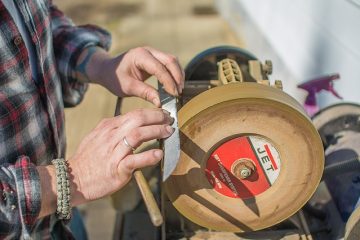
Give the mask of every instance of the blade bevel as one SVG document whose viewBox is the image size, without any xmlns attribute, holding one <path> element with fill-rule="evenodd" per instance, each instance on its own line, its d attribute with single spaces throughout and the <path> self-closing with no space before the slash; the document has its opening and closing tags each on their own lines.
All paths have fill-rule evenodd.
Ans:
<svg viewBox="0 0 360 240">
<path fill-rule="evenodd" d="M 163 140 L 163 149 L 164 153 L 163 166 L 163 174 L 162 178 L 163 182 L 170 176 L 175 169 L 180 156 L 180 141 L 178 125 L 177 108 L 177 98 L 166 93 L 162 87 L 160 87 L 160 94 L 162 109 L 167 111 L 171 114 L 169 115 L 174 118 L 174 122 L 173 122 L 172 126 L 174 130 L 173 134 L 169 137 Z"/>
</svg>

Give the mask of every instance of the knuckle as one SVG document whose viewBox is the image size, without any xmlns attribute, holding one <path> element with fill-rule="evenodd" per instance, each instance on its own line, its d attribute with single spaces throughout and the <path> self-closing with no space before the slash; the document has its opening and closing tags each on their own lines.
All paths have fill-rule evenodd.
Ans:
<svg viewBox="0 0 360 240">
<path fill-rule="evenodd" d="M 156 75 L 160 78 L 162 78 L 166 76 L 168 72 L 167 71 L 166 67 L 164 65 L 160 64 L 158 64 L 156 69 L 157 69 L 156 71 Z"/>
<path fill-rule="evenodd" d="M 109 125 L 111 123 L 111 119 L 109 118 L 103 118 L 98 125 L 101 127 L 105 127 Z"/>
<path fill-rule="evenodd" d="M 120 123 L 121 123 L 127 118 L 123 116 L 125 115 L 118 115 L 113 118 L 113 119 L 119 122 Z"/>
<path fill-rule="evenodd" d="M 121 125 L 124 126 L 129 125 L 130 121 L 131 123 L 131 118 L 127 116 L 123 116 L 121 120 Z"/>
<path fill-rule="evenodd" d="M 143 120 L 146 116 L 145 110 L 143 109 L 138 109 L 133 113 L 135 113 L 135 117 L 139 124 L 143 122 Z"/>
<path fill-rule="evenodd" d="M 145 53 L 147 50 L 143 47 L 138 47 L 134 49 L 133 50 L 133 51 L 139 54 Z"/>
<path fill-rule="evenodd" d="M 126 114 L 126 121 L 128 122 L 132 122 L 136 124 L 141 124 L 141 121 L 143 117 L 143 114 L 141 109 L 137 109 L 135 110 L 130 112 Z"/>
<path fill-rule="evenodd" d="M 139 117 L 141 117 L 143 113 L 144 109 L 140 109 L 142 108 L 134 110 L 134 114 Z"/>
<path fill-rule="evenodd" d="M 143 136 L 142 132 L 137 128 L 135 129 L 134 129 L 129 133 L 131 134 L 129 134 L 132 139 L 135 139 L 133 140 L 137 142 L 141 141 L 141 140 Z"/>
<path fill-rule="evenodd" d="M 127 120 L 135 117 L 135 112 L 136 110 L 129 112 L 125 114 L 122 116 L 124 120 Z"/>
<path fill-rule="evenodd" d="M 177 57 L 173 55 L 169 54 L 168 57 L 167 62 L 170 63 L 177 63 L 178 61 Z"/>
</svg>

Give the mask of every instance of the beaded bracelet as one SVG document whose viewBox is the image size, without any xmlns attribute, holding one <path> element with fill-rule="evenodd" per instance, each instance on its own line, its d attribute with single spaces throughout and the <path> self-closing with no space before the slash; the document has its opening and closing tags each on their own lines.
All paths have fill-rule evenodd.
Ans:
<svg viewBox="0 0 360 240">
<path fill-rule="evenodd" d="M 56 213 L 59 219 L 70 219 L 71 215 L 70 196 L 70 186 L 68 172 L 67 164 L 65 160 L 63 159 L 55 159 L 51 161 L 53 162 L 52 163 L 55 167 L 56 171 L 57 191 L 57 208 Z"/>
</svg>

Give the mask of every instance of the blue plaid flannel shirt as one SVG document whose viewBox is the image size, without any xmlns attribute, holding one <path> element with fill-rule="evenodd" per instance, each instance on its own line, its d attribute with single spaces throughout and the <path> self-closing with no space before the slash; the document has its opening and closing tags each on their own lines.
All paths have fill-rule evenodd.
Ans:
<svg viewBox="0 0 360 240">
<path fill-rule="evenodd" d="M 108 32 L 92 25 L 76 26 L 49 0 L 16 0 L 15 3 L 19 9 L 26 27 L 30 34 L 36 55 L 39 76 L 35 81 L 32 77 L 27 50 L 19 32 L 8 11 L 0 0 L 0 167 L 0 239 L 27 239 L 31 238 L 40 239 L 73 239 L 72 235 L 64 222 L 59 220 L 53 215 L 37 220 L 41 205 L 41 195 L 39 179 L 35 166 L 50 164 L 52 159 L 64 157 L 65 151 L 64 112 L 64 106 L 75 106 L 81 101 L 87 88 L 87 84 L 78 82 L 74 76 L 74 69 L 77 59 L 85 47 L 98 46 L 108 50 L 110 43 L 110 36 Z"/>
</svg>

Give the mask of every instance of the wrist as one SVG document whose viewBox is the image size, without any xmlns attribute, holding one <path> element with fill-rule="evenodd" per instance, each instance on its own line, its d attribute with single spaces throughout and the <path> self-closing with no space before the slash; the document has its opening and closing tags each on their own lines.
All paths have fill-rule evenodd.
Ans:
<svg viewBox="0 0 360 240">
<path fill-rule="evenodd" d="M 39 214 L 39 218 L 49 215 L 55 212 L 56 210 L 57 204 L 56 183 L 56 175 L 54 166 L 50 165 L 48 166 L 38 166 L 37 169 L 40 178 L 41 194 L 41 209 Z"/>
<path fill-rule="evenodd" d="M 48 215 L 55 213 L 57 208 L 57 184 L 56 171 L 54 165 L 50 165 L 46 166 L 38 166 L 37 169 L 40 178 L 41 190 L 41 209 L 38 218 L 41 218 Z M 68 169 L 70 188 L 71 203 L 70 201 L 71 207 L 73 207 L 82 204 L 86 202 L 86 200 L 80 190 L 80 184 L 77 176 L 74 175 L 76 174 L 73 170 L 73 166 L 69 163 Z"/>
</svg>

